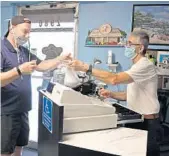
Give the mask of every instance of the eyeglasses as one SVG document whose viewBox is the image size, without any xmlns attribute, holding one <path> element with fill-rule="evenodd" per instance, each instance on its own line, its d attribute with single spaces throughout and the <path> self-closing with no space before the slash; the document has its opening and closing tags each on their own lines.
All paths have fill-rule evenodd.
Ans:
<svg viewBox="0 0 169 156">
<path fill-rule="evenodd" d="M 142 45 L 140 44 L 130 42 L 132 41 L 127 41 L 125 45 L 125 46 L 130 47 L 133 45 Z"/>
</svg>

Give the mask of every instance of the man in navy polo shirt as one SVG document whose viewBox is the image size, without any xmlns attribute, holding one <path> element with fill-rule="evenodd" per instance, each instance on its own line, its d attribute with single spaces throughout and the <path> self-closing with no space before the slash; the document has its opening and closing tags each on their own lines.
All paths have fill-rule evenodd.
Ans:
<svg viewBox="0 0 169 156">
<path fill-rule="evenodd" d="M 21 16 L 16 16 L 11 19 L 8 31 L 4 38 L 1 41 L 1 71 L 0 75 L 1 83 L 1 156 L 11 156 L 14 152 L 14 156 L 21 156 L 22 150 L 22 146 L 28 145 L 29 134 L 28 113 L 31 109 L 31 74 L 34 70 L 41 71 L 51 70 L 56 68 L 60 62 L 64 60 L 71 59 L 70 55 L 65 55 L 52 59 L 43 61 L 39 60 L 36 56 L 32 54 L 25 48 L 22 45 L 28 41 L 31 28 L 31 22 L 28 18 Z"/>
</svg>

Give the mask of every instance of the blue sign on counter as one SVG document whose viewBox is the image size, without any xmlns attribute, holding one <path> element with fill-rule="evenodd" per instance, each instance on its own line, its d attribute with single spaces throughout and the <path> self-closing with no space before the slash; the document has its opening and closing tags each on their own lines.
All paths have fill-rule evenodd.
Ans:
<svg viewBox="0 0 169 156">
<path fill-rule="evenodd" d="M 52 133 L 52 116 L 53 106 L 53 102 L 46 97 L 44 95 L 43 100 L 43 104 L 42 117 L 42 121 L 43 125 L 47 128 L 50 133 Z"/>
</svg>

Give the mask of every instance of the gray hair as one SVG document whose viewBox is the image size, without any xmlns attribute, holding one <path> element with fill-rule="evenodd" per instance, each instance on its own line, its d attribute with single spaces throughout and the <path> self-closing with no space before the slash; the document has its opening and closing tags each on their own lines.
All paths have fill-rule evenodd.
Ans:
<svg viewBox="0 0 169 156">
<path fill-rule="evenodd" d="M 148 50 L 149 40 L 149 35 L 144 31 L 140 31 L 142 30 L 138 31 L 135 31 L 131 33 L 131 36 L 133 36 L 138 38 L 140 43 L 144 45 L 144 49 L 142 54 L 145 55 L 146 53 L 147 48 Z"/>
</svg>

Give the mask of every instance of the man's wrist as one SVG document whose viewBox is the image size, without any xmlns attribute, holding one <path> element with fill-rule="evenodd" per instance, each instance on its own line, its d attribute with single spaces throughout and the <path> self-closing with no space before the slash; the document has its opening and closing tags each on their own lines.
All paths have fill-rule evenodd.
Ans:
<svg viewBox="0 0 169 156">
<path fill-rule="evenodd" d="M 113 92 L 110 91 L 109 93 L 109 97 L 112 98 L 114 97 L 113 94 L 114 96 Z"/>
<path fill-rule="evenodd" d="M 83 71 L 86 72 L 89 70 L 89 65 L 84 63 L 83 64 Z"/>
<path fill-rule="evenodd" d="M 62 61 L 62 57 L 60 56 L 59 56 L 55 58 L 55 61 L 60 62 Z"/>
<path fill-rule="evenodd" d="M 15 68 L 18 74 L 18 77 L 19 75 L 22 79 L 23 78 L 22 73 L 22 72 L 19 67 L 19 66 Z"/>
<path fill-rule="evenodd" d="M 61 58 L 63 57 L 59 56 L 55 58 L 54 57 L 55 66 L 54 64 L 55 67 L 53 68 L 57 68 L 60 64 L 62 64 L 63 59 Z"/>
<path fill-rule="evenodd" d="M 13 70 L 17 75 L 18 76 L 20 76 L 17 70 L 17 67 L 14 67 Z"/>
</svg>

